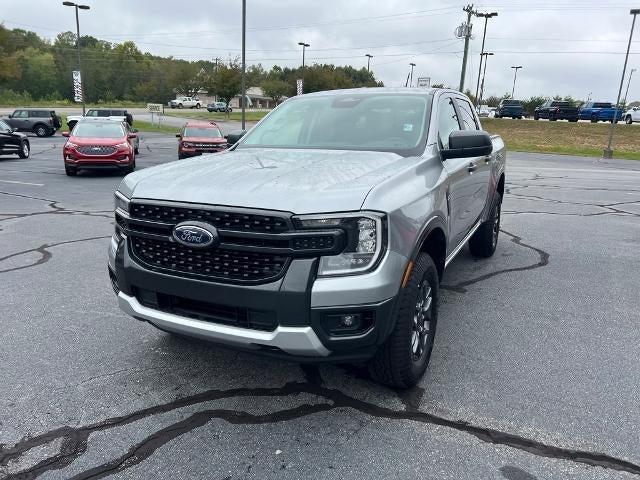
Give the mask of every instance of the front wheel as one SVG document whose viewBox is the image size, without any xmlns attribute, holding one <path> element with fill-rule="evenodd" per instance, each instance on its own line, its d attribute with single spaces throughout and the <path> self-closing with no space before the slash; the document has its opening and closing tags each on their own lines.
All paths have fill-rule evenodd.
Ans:
<svg viewBox="0 0 640 480">
<path fill-rule="evenodd" d="M 397 310 L 394 329 L 368 365 L 371 376 L 378 382 L 397 388 L 409 388 L 418 383 L 426 370 L 430 359 L 437 325 L 439 280 L 437 269 L 431 257 L 425 253 L 420 253 L 416 259 L 407 284 L 399 293 Z"/>
<path fill-rule="evenodd" d="M 487 258 L 492 256 L 496 250 L 500 228 L 500 223 L 501 203 L 502 199 L 500 194 L 496 192 L 493 205 L 488 219 L 480 225 L 469 241 L 469 247 L 472 255 L 476 257 Z"/>
<path fill-rule="evenodd" d="M 598 117 L 596 115 L 592 115 L 590 120 L 592 124 L 593 123 L 597 123 L 598 121 Z"/>
<path fill-rule="evenodd" d="M 76 176 L 77 174 L 77 167 L 70 167 L 66 165 L 65 166 L 65 172 L 67 176 Z"/>
<path fill-rule="evenodd" d="M 24 159 L 29 158 L 30 152 L 30 146 L 27 140 L 23 141 L 20 147 L 20 149 L 18 153 L 19 158 Z"/>
<path fill-rule="evenodd" d="M 200 103 L 197 103 L 195 106 L 196 109 L 200 109 L 201 107 Z"/>
<path fill-rule="evenodd" d="M 535 114 L 534 115 L 534 120 L 536 120 L 536 121 L 540 119 L 539 115 Z"/>
<path fill-rule="evenodd" d="M 632 118 L 629 114 L 627 117 L 626 115 L 625 122 L 627 124 L 632 124 L 633 122 Z"/>
<path fill-rule="evenodd" d="M 180 109 L 184 108 L 183 107 L 183 104 L 178 104 L 177 108 Z"/>
</svg>

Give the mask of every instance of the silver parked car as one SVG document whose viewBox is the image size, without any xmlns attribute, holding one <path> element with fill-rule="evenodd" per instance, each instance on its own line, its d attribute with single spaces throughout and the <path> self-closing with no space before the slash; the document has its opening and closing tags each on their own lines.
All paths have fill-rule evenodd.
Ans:
<svg viewBox="0 0 640 480">
<path fill-rule="evenodd" d="M 401 387 L 413 386 L 427 369 L 438 320 L 439 286 L 446 267 L 467 242 L 475 257 L 492 257 L 498 241 L 501 202 L 505 183 L 505 147 L 502 138 L 485 133 L 468 98 L 456 91 L 443 89 L 377 88 L 322 92 L 298 96 L 284 102 L 247 133 L 228 134 L 229 151 L 138 171 L 125 177 L 116 192 L 116 230 L 109 247 L 109 273 L 123 311 L 162 330 L 299 361 L 368 362 L 373 377 L 386 384 Z"/>
</svg>

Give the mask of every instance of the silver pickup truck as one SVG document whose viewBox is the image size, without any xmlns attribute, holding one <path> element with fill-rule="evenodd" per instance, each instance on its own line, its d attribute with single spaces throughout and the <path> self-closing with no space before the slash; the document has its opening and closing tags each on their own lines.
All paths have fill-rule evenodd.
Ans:
<svg viewBox="0 0 640 480">
<path fill-rule="evenodd" d="M 115 231 L 109 247 L 109 274 L 121 308 L 130 315 L 165 331 L 303 362 L 367 362 L 374 379 L 399 388 L 414 385 L 425 372 L 431 353 L 438 319 L 439 285 L 446 267 L 466 244 L 476 257 L 490 257 L 496 249 L 505 179 L 505 147 L 502 138 L 485 133 L 467 96 L 445 89 L 375 88 L 323 92 L 298 96 L 284 102 L 247 133 L 229 134 L 229 151 L 147 169 L 125 176 L 115 195 Z"/>
</svg>

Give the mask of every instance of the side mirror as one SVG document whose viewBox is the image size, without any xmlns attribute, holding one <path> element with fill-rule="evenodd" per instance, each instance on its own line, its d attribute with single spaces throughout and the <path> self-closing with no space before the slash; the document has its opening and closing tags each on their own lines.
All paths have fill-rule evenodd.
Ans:
<svg viewBox="0 0 640 480">
<path fill-rule="evenodd" d="M 126 136 L 130 139 L 137 138 L 138 135 L 134 133 L 130 133 Z"/>
<path fill-rule="evenodd" d="M 8 117 L 9 118 L 13 118 L 13 114 L 9 114 Z"/>
<path fill-rule="evenodd" d="M 485 156 L 491 154 L 493 149 L 493 144 L 490 136 L 486 131 L 472 130 L 460 130 L 451 132 L 449 139 L 449 149 L 441 149 L 442 159 L 456 158 L 475 157 Z"/>
<path fill-rule="evenodd" d="M 18 130 L 18 128 L 16 127 L 15 127 L 11 128 L 11 130 L 12 134 L 13 132 L 17 132 Z"/>
<path fill-rule="evenodd" d="M 232 145 L 238 142 L 247 132 L 246 130 L 237 130 L 235 131 L 228 133 L 230 134 L 225 135 L 225 140 L 226 138 L 228 144 Z"/>
<path fill-rule="evenodd" d="M 177 133 L 175 136 L 178 138 L 181 138 L 182 136 L 182 134 L 181 133 Z"/>
<path fill-rule="evenodd" d="M 71 134 L 67 131 L 63 131 L 62 134 L 63 137 L 69 137 L 70 135 Z"/>
</svg>

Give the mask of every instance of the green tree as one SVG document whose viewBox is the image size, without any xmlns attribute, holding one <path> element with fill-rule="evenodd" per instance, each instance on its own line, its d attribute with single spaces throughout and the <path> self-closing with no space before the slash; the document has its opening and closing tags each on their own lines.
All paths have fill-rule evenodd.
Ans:
<svg viewBox="0 0 640 480">
<path fill-rule="evenodd" d="M 232 98 L 241 93 L 241 68 L 236 61 L 229 61 L 229 64 L 219 64 L 217 70 L 211 75 L 206 87 L 209 93 L 217 96 L 227 102 L 230 102 Z"/>
<path fill-rule="evenodd" d="M 263 82 L 261 87 L 265 95 L 273 99 L 276 104 L 285 96 L 288 96 L 292 94 L 291 90 L 291 86 L 286 82 L 281 80 L 275 79 L 268 80 Z"/>
</svg>

